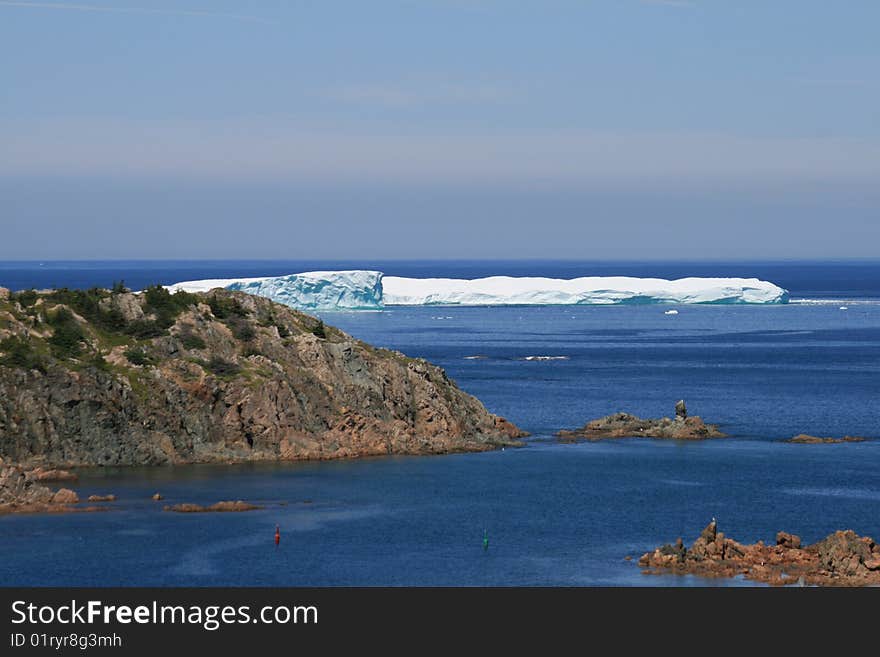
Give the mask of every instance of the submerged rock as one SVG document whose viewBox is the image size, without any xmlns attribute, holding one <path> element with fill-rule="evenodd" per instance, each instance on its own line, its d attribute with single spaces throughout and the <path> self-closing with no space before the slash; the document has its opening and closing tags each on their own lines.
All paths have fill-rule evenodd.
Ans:
<svg viewBox="0 0 880 657">
<path fill-rule="evenodd" d="M 841 438 L 825 437 L 819 437 L 806 434 L 800 434 L 784 442 L 803 444 L 826 444 L 850 442 L 863 442 L 867 439 L 859 436 L 845 436 Z"/>
<path fill-rule="evenodd" d="M 116 500 L 116 496 L 112 494 L 106 495 L 92 495 L 87 498 L 87 502 L 112 502 Z"/>
<path fill-rule="evenodd" d="M 170 506 L 165 506 L 162 510 L 171 512 L 184 513 L 221 512 L 239 512 L 262 509 L 263 507 L 239 500 L 237 501 L 222 501 L 206 507 L 201 505 L 189 503 L 178 504 Z"/>
<path fill-rule="evenodd" d="M 798 536 L 785 532 L 778 532 L 775 545 L 769 546 L 760 541 L 749 545 L 741 544 L 719 532 L 714 520 L 701 533 L 690 548 L 684 548 L 681 538 L 673 545 L 665 545 L 643 555 L 638 562 L 647 574 L 673 573 L 698 575 L 708 577 L 728 577 L 743 576 L 749 579 L 776 585 L 793 584 L 799 582 L 815 585 L 848 586 L 880 585 L 880 547 L 871 538 L 859 536 L 850 530 L 836 532 L 815 544 L 803 547 Z"/>
</svg>

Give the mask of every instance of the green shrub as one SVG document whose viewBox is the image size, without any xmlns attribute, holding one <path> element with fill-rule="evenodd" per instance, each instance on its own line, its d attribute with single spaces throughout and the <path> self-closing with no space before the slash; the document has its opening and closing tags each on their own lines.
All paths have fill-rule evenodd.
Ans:
<svg viewBox="0 0 880 657">
<path fill-rule="evenodd" d="M 105 311 L 101 311 L 100 317 L 94 320 L 96 325 L 109 331 L 115 333 L 124 331 L 126 327 L 126 321 L 121 311 L 117 307 L 112 307 Z"/>
<path fill-rule="evenodd" d="M 239 373 L 241 370 L 240 366 L 234 363 L 225 360 L 214 355 L 206 365 L 209 370 L 216 375 L 221 376 L 233 376 Z"/>
<path fill-rule="evenodd" d="M 322 339 L 326 339 L 326 333 L 325 326 L 323 320 L 319 319 L 317 325 L 311 329 L 312 334 Z"/>
<path fill-rule="evenodd" d="M 153 361 L 143 349 L 137 348 L 130 348 L 124 352 L 126 359 L 134 365 L 139 366 L 143 366 L 151 364 Z"/>
<path fill-rule="evenodd" d="M 24 308 L 31 306 L 35 303 L 39 297 L 38 293 L 34 289 L 24 290 L 10 295 L 10 301 L 16 301 Z"/>
<path fill-rule="evenodd" d="M 100 370 L 109 371 L 110 367 L 108 362 L 105 359 L 101 353 L 95 353 L 92 358 L 88 361 L 90 365 Z"/>
<path fill-rule="evenodd" d="M 76 323 L 66 323 L 56 327 L 51 338 L 49 338 L 49 342 L 55 355 L 61 358 L 69 358 L 78 356 L 81 351 L 81 342 L 85 338 L 81 329 Z"/>
<path fill-rule="evenodd" d="M 144 290 L 145 308 L 146 312 L 156 314 L 156 324 L 164 329 L 173 325 L 179 315 L 185 310 L 199 302 L 197 295 L 181 291 L 176 292 L 172 295 L 166 288 L 158 284 L 148 287 Z"/>
<path fill-rule="evenodd" d="M 92 288 L 88 290 L 72 290 L 68 288 L 60 288 L 53 291 L 47 295 L 47 300 L 54 303 L 66 305 L 88 320 L 93 321 L 100 315 L 100 308 L 99 304 L 107 295 L 106 291 L 99 288 Z"/>
<path fill-rule="evenodd" d="M 126 323 L 121 311 L 114 307 L 103 309 L 100 303 L 109 296 L 106 290 L 99 288 L 92 288 L 88 290 L 73 290 L 66 288 L 61 288 L 53 291 L 47 296 L 47 300 L 68 306 L 85 319 L 99 328 L 112 332 L 118 332 L 124 330 Z"/>
<path fill-rule="evenodd" d="M 125 330 L 127 334 L 138 339 L 149 339 L 165 335 L 167 327 L 160 326 L 158 322 L 154 320 L 144 319 L 136 320 L 128 324 Z"/>
<path fill-rule="evenodd" d="M 233 297 L 223 295 L 215 294 L 208 299 L 208 303 L 215 317 L 222 320 L 232 317 L 245 317 L 248 313 L 242 306 L 238 300 Z"/>
<path fill-rule="evenodd" d="M 60 358 L 70 358 L 78 356 L 81 352 L 81 342 L 86 339 L 82 329 L 69 309 L 61 306 L 47 316 L 47 321 L 53 328 L 53 334 L 48 341 L 51 347 L 53 354 Z"/>
<path fill-rule="evenodd" d="M 43 358 L 36 352 L 28 341 L 15 336 L 10 336 L 0 342 L 0 351 L 4 354 L 0 359 L 0 364 L 12 367 L 20 368 L 28 370 L 36 369 L 41 371 L 45 371 L 45 364 Z"/>
<path fill-rule="evenodd" d="M 182 332 L 179 337 L 184 348 L 187 349 L 203 349 L 206 347 L 206 343 L 201 337 L 190 332 Z"/>
<path fill-rule="evenodd" d="M 124 279 L 118 281 L 114 281 L 111 292 L 114 294 L 121 294 L 129 292 L 129 289 L 125 285 Z"/>
<path fill-rule="evenodd" d="M 50 326 L 57 327 L 70 323 L 75 322 L 72 312 L 68 308 L 61 306 L 47 313 L 46 320 Z"/>
<path fill-rule="evenodd" d="M 248 321 L 240 317 L 234 317 L 229 319 L 226 323 L 232 332 L 235 338 L 247 342 L 254 340 L 256 336 L 256 331 L 250 324 Z"/>
<path fill-rule="evenodd" d="M 290 336 L 290 332 L 288 328 L 284 325 L 280 323 L 276 323 L 275 326 L 278 331 L 279 337 L 285 338 Z"/>
</svg>

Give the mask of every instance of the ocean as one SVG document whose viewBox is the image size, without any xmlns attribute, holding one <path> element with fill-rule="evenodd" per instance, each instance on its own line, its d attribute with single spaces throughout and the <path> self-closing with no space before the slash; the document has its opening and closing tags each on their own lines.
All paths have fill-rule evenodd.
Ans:
<svg viewBox="0 0 880 657">
<path fill-rule="evenodd" d="M 565 585 L 740 585 L 745 582 L 641 574 L 635 562 L 641 554 L 679 536 L 690 543 L 713 516 L 727 535 L 744 542 L 772 541 L 777 530 L 791 531 L 810 543 L 844 527 L 880 539 L 880 262 L 701 263 L 453 262 L 111 262 L 0 263 L 0 285 L 11 288 L 109 285 L 122 278 L 133 289 L 157 282 L 269 275 L 321 269 L 375 269 L 399 276 L 479 277 L 498 274 L 565 278 L 588 275 L 759 277 L 789 289 L 793 304 L 765 306 L 682 305 L 677 315 L 664 315 L 669 306 L 411 307 L 374 312 L 325 312 L 322 319 L 370 343 L 431 360 L 488 407 L 532 433 L 523 449 L 428 457 L 392 457 L 330 462 L 82 470 L 77 488 L 81 495 L 113 492 L 119 498 L 108 513 L 0 516 L 0 585 L 263 585 Z M 731 438 L 687 443 L 642 439 L 563 444 L 553 439 L 554 432 L 621 409 L 643 416 L 671 415 L 677 399 L 685 398 L 690 412 L 719 425 Z M 264 510 L 238 514 L 173 515 L 148 498 L 158 490 L 168 502 L 212 503 L 223 498 L 265 503 Z M 825 436 L 863 435 L 867 442 L 801 446 L 780 441 L 802 432 Z M 282 544 L 272 542 L 276 523 L 281 526 Z M 491 547 L 481 548 L 485 531 Z"/>
</svg>

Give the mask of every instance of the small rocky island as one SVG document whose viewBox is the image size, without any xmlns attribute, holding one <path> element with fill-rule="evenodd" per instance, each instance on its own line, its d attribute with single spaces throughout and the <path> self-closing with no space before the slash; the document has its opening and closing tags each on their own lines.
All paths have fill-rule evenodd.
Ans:
<svg viewBox="0 0 880 657">
<path fill-rule="evenodd" d="M 699 416 L 688 416 L 685 402 L 681 400 L 675 405 L 675 418 L 644 419 L 628 413 L 620 412 L 590 421 L 580 429 L 559 431 L 557 435 L 560 439 L 569 441 L 584 440 L 593 441 L 607 439 L 636 437 L 678 440 L 700 440 L 727 436 L 716 425 L 704 423 Z"/>
<path fill-rule="evenodd" d="M 112 289 L 29 291 L 12 293 L 0 287 L 0 458 L 4 459 L 0 504 L 20 502 L 22 506 L 63 504 L 61 498 L 28 473 L 36 469 L 113 465 L 143 465 L 270 460 L 327 459 L 393 454 L 429 454 L 487 450 L 517 444 L 525 433 L 506 420 L 488 412 L 478 400 L 462 391 L 438 366 L 364 343 L 313 317 L 266 299 L 219 288 L 205 293 L 170 292 L 157 285 L 135 294 L 120 284 Z"/>
<path fill-rule="evenodd" d="M 868 537 L 861 537 L 851 530 L 839 531 L 812 545 L 802 546 L 800 537 L 784 532 L 778 532 L 774 545 L 765 545 L 762 541 L 749 545 L 741 544 L 718 531 L 714 518 L 688 549 L 680 538 L 673 544 L 664 545 L 642 556 L 638 562 L 647 574 L 689 574 L 707 577 L 728 577 L 743 576 L 748 579 L 776 585 L 799 584 L 830 586 L 880 586 L 880 546 Z"/>
</svg>

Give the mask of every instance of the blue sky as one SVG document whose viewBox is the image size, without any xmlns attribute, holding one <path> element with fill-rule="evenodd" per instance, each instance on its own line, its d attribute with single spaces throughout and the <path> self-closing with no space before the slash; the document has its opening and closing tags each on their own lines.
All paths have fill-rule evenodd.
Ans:
<svg viewBox="0 0 880 657">
<path fill-rule="evenodd" d="M 880 237 L 880 2 L 671 0 L 424 0 L 232 2 L 228 0 L 0 2 L 0 223 L 0 258 L 216 257 L 269 258 L 753 258 L 878 257 Z"/>
</svg>

